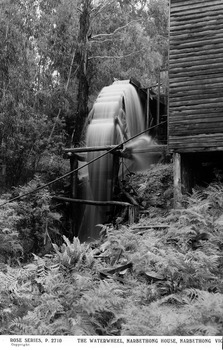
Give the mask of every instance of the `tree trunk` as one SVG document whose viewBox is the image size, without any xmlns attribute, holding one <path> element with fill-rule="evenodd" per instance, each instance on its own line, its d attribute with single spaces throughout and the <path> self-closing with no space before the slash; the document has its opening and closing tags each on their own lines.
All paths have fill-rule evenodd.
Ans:
<svg viewBox="0 0 223 350">
<path fill-rule="evenodd" d="M 88 71 L 88 37 L 90 25 L 91 0 L 84 0 L 82 6 L 82 11 L 80 17 L 79 37 L 78 38 L 79 48 L 76 54 L 76 61 L 79 66 L 77 75 L 78 79 L 78 96 L 77 94 L 78 103 L 76 116 L 75 123 L 75 128 L 73 136 L 73 141 L 76 145 L 80 140 L 83 128 L 86 118 L 88 114 L 88 100 L 89 94 Z"/>
</svg>

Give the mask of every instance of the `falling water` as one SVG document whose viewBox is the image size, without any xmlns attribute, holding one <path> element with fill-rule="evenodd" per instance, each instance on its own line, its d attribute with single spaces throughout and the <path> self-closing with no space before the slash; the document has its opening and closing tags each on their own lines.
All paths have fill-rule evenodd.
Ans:
<svg viewBox="0 0 223 350">
<path fill-rule="evenodd" d="M 140 171 L 144 171 L 149 168 L 150 165 L 158 162 L 160 158 L 160 154 L 150 152 L 149 150 L 150 146 L 154 145 L 156 144 L 153 139 L 149 136 L 145 135 L 142 135 L 128 142 L 125 147 L 124 152 L 130 155 L 131 155 L 132 161 L 130 165 L 129 163 L 129 166 L 132 172 Z"/>
<path fill-rule="evenodd" d="M 127 81 L 116 81 L 111 85 L 103 88 L 97 98 L 89 115 L 89 124 L 87 128 L 86 139 L 86 145 L 87 147 L 116 145 L 128 139 L 144 130 L 144 119 L 141 104 L 135 88 Z M 118 172 L 113 154 L 108 154 L 88 166 L 88 179 L 86 195 L 88 199 L 92 199 L 96 201 L 108 201 L 112 199 L 112 195 L 114 183 L 114 178 L 117 176 Z M 109 206 L 93 206 L 87 205 L 83 217 L 82 223 L 79 232 L 79 237 L 81 241 L 91 241 L 97 239 L 99 235 L 100 228 L 95 225 L 106 222 L 109 213 L 111 209 Z M 126 150 L 132 153 L 133 164 L 140 169 L 145 162 L 145 157 L 140 158 L 140 149 L 147 149 L 152 142 L 151 138 L 147 136 L 142 136 L 132 141 L 127 142 L 126 146 Z M 87 162 L 106 152 L 104 151 L 98 151 L 94 152 L 88 152 L 87 157 Z"/>
</svg>

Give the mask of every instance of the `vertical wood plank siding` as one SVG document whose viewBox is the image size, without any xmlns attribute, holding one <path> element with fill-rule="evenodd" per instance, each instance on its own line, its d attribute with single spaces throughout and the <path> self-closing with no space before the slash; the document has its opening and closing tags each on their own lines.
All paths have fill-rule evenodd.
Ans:
<svg viewBox="0 0 223 350">
<path fill-rule="evenodd" d="M 223 0 L 171 0 L 170 17 L 170 40 L 169 63 L 169 147 L 171 151 L 178 152 L 187 152 L 214 151 L 223 150 Z"/>
</svg>

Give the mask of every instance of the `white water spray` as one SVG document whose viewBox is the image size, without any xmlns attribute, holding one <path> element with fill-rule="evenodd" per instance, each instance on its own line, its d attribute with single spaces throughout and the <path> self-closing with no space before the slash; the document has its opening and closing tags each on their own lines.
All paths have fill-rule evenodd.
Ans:
<svg viewBox="0 0 223 350">
<path fill-rule="evenodd" d="M 135 88 L 127 81 L 116 81 L 111 85 L 103 88 L 97 98 L 89 115 L 89 123 L 86 136 L 86 146 L 90 147 L 116 145 L 136 135 L 144 130 L 144 119 L 141 104 Z M 88 166 L 88 179 L 86 195 L 88 199 L 92 199 L 96 201 L 111 201 L 113 192 L 114 180 L 118 174 L 117 162 L 116 162 L 113 154 L 108 154 Z M 84 214 L 81 226 L 79 232 L 79 237 L 81 241 L 91 241 L 98 238 L 100 229 L 95 225 L 104 223 L 108 218 L 108 214 L 111 208 L 108 206 L 88 206 L 87 204 Z M 128 161 L 128 166 L 134 165 L 134 170 L 144 168 L 146 156 L 144 152 L 142 159 L 140 153 L 140 149 L 148 149 L 153 142 L 150 137 L 144 135 L 126 143 L 126 151 L 132 153 L 132 162 Z M 103 151 L 88 152 L 87 157 L 87 163 L 105 152 Z"/>
</svg>

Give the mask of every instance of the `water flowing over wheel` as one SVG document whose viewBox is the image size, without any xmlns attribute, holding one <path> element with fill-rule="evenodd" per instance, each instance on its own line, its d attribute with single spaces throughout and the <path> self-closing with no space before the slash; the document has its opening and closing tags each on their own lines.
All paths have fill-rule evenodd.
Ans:
<svg viewBox="0 0 223 350">
<path fill-rule="evenodd" d="M 144 130 L 144 119 L 141 104 L 136 89 L 127 81 L 116 81 L 111 85 L 103 88 L 97 98 L 89 115 L 89 124 L 87 128 L 86 139 L 86 146 L 91 147 L 117 145 L 129 139 Z M 118 175 L 118 167 L 113 154 L 107 154 L 107 155 L 90 164 L 88 167 L 89 180 L 87 194 L 88 198 L 98 201 L 110 201 L 112 198 L 114 184 L 114 180 Z M 93 240 L 98 238 L 100 229 L 95 225 L 105 222 L 107 214 L 109 210 L 109 206 L 87 206 L 84 215 L 79 234 L 81 241 L 86 241 Z M 87 157 L 87 163 L 106 152 L 102 151 L 88 152 Z"/>
</svg>

